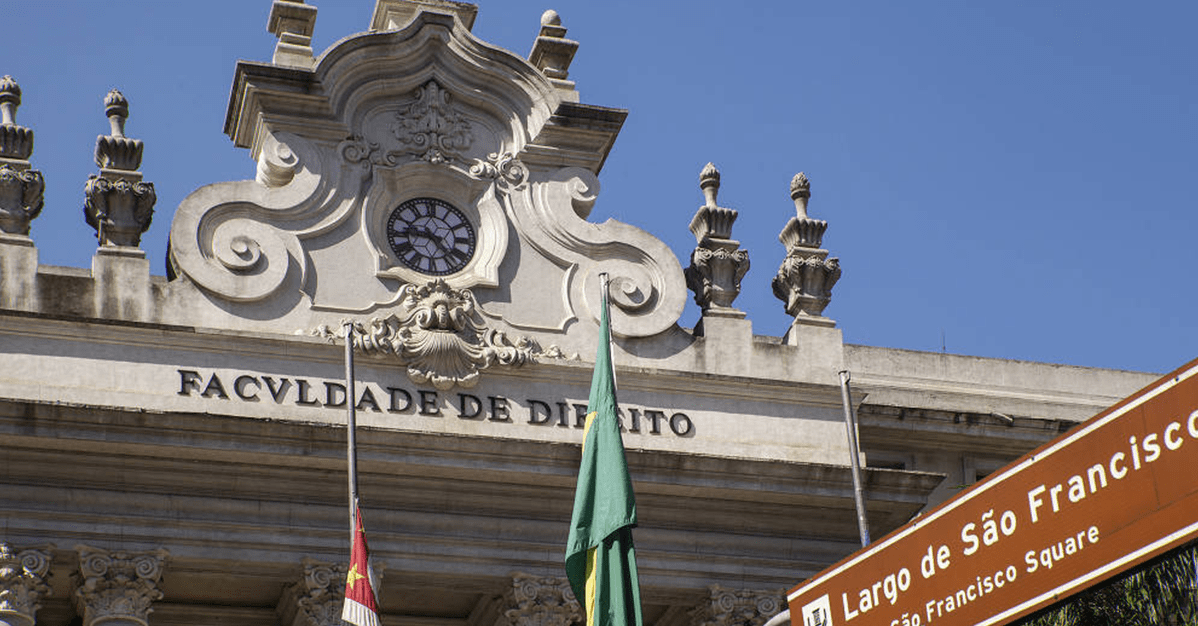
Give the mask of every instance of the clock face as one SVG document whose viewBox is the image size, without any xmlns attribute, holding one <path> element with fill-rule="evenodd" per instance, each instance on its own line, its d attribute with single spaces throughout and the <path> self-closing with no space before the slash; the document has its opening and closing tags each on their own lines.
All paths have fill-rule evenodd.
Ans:
<svg viewBox="0 0 1198 626">
<path fill-rule="evenodd" d="M 461 270 L 473 257 L 476 242 L 474 228 L 463 213 L 445 201 L 431 198 L 417 198 L 403 202 L 391 214 L 387 223 L 387 238 L 392 250 L 401 262 L 409 268 L 427 275 L 449 275 Z"/>
</svg>

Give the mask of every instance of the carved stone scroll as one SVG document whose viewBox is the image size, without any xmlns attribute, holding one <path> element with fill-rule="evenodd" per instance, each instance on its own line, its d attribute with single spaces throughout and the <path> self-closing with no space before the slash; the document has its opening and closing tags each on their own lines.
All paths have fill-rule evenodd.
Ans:
<svg viewBox="0 0 1198 626">
<path fill-rule="evenodd" d="M 301 276 L 305 256 L 297 232 L 311 231 L 319 218 L 313 215 L 324 208 L 328 188 L 332 185 L 350 186 L 354 181 L 321 176 L 325 168 L 318 152 L 309 142 L 287 132 L 265 137 L 259 157 L 258 180 L 220 183 L 200 189 L 185 198 L 175 213 L 170 242 L 172 274 L 186 277 L 208 292 L 233 302 L 258 302 L 280 292 L 287 278 Z M 341 213 L 326 218 L 331 224 L 343 218 Z"/>
<path fill-rule="evenodd" d="M 584 623 L 581 608 L 572 591 L 567 578 L 536 576 L 515 572 L 512 576 L 512 587 L 504 596 L 509 608 L 504 613 L 511 626 L 568 626 Z"/>
<path fill-rule="evenodd" d="M 650 336 L 664 331 L 674 325 L 681 315 L 686 298 L 682 269 L 672 251 L 661 241 L 635 227 L 612 220 L 599 224 L 585 221 L 599 194 L 599 180 L 591 171 L 576 167 L 553 170 L 547 177 L 513 189 L 507 196 L 509 216 L 523 240 L 545 257 L 563 267 L 578 266 L 567 278 L 568 308 L 574 317 L 586 312 L 597 323 L 599 315 L 599 275 L 606 272 L 611 278 L 611 321 L 613 334 L 623 337 Z"/>
<path fill-rule="evenodd" d="M 148 617 L 152 610 L 152 603 L 164 596 L 158 588 L 169 553 L 165 550 L 138 552 L 110 551 L 81 545 L 76 547 L 79 557 L 79 571 L 76 576 L 78 584 L 73 597 L 78 613 L 82 616 L 82 626 L 148 626 Z"/>
<path fill-rule="evenodd" d="M 5 543 L 0 543 L 0 623 L 9 626 L 34 626 L 36 614 L 41 605 L 41 600 L 50 590 L 47 582 L 52 557 L 48 550 L 54 548 L 50 545 L 47 550 L 35 549 L 18 550 Z"/>
</svg>

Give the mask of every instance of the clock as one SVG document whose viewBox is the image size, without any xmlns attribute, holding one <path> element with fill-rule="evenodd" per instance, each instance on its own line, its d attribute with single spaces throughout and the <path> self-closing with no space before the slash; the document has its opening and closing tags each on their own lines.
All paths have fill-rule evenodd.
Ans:
<svg viewBox="0 0 1198 626">
<path fill-rule="evenodd" d="M 441 276 L 453 274 L 464 268 L 473 257 L 476 245 L 475 230 L 468 218 L 459 210 L 447 202 L 433 198 L 416 198 L 405 201 L 393 210 L 387 221 L 386 234 L 390 247 L 398 259 L 408 268 L 424 274 Z"/>
</svg>

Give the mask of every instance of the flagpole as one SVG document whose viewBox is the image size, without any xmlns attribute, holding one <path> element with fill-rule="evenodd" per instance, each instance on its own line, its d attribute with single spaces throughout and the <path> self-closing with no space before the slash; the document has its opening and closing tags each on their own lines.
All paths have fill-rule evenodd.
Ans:
<svg viewBox="0 0 1198 626">
<path fill-rule="evenodd" d="M 863 494 L 859 463 L 860 449 L 857 434 L 857 424 L 852 410 L 849 383 L 851 376 L 849 370 L 841 370 L 839 374 L 843 407 L 850 455 L 850 461 L 854 491 L 854 496 L 860 540 L 863 548 L 870 544 L 870 538 Z"/>
<path fill-rule="evenodd" d="M 356 418 L 353 351 L 353 323 L 347 320 L 344 324 L 345 334 L 346 401 L 347 413 L 347 450 L 349 501 L 349 515 L 351 530 L 351 546 L 356 532 L 356 513 L 358 498 L 356 445 Z"/>
<path fill-rule="evenodd" d="M 601 302 L 602 312 L 610 322 L 610 307 L 609 294 L 610 282 L 609 275 L 605 272 L 601 272 L 599 276 L 601 288 Z M 607 344 L 607 349 L 611 366 L 612 385 L 613 389 L 618 389 L 614 365 L 614 361 L 609 357 L 612 353 L 611 346 L 611 333 L 609 332 L 606 338 Z"/>
<path fill-rule="evenodd" d="M 635 498 L 622 442 L 614 375 L 608 293 L 610 285 L 608 275 L 600 273 L 599 277 L 602 294 L 598 313 L 599 323 L 595 361 L 589 396 L 573 509 L 565 554 L 566 573 L 571 587 L 583 610 L 586 626 L 642 626 L 640 586 L 631 531 L 637 522 Z"/>
</svg>

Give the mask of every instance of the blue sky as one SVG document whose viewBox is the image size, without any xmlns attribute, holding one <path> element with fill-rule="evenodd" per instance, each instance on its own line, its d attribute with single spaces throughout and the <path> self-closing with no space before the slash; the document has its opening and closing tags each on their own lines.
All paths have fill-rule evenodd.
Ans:
<svg viewBox="0 0 1198 626">
<path fill-rule="evenodd" d="M 600 177 L 603 189 L 591 219 L 612 217 L 644 228 L 665 240 L 685 264 L 695 242 L 686 226 L 702 200 L 697 173 L 710 160 L 723 172 L 720 204 L 741 211 L 734 232 L 753 262 L 736 305 L 747 311 L 757 334 L 782 335 L 790 321 L 768 286 L 785 253 L 776 236 L 794 210 L 788 195 L 789 179 L 801 169 L 812 179 L 811 214 L 830 223 L 824 243 L 845 269 L 827 311 L 851 343 L 1137 370 L 1167 371 L 1198 355 L 1198 296 L 1194 287 L 1198 225 L 1190 184 L 1198 167 L 1197 4 L 1088 2 L 587 2 L 483 0 L 473 34 L 491 43 L 526 55 L 544 9 L 555 8 L 581 47 L 570 70 L 585 103 L 629 109 L 629 117 Z M 162 274 L 169 221 L 182 198 L 202 184 L 253 177 L 253 163 L 221 133 L 235 60 L 269 60 L 275 39 L 266 31 L 268 0 L 177 2 L 7 0 L 9 27 L 0 42 L 0 74 L 12 74 L 25 92 L 17 122 L 35 129 L 34 165 L 47 177 L 46 206 L 32 230 L 43 264 L 89 267 L 96 242 L 82 215 L 82 188 L 91 172 L 95 136 L 108 132 L 100 101 L 110 88 L 120 88 L 132 103 L 126 134 L 146 141 L 142 170 L 159 194 L 153 227 L 142 239 L 156 274 Z M 318 51 L 369 25 L 372 0 L 320 1 L 314 46 Z M 680 323 L 693 326 L 699 312 L 690 304 Z"/>
</svg>

